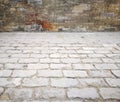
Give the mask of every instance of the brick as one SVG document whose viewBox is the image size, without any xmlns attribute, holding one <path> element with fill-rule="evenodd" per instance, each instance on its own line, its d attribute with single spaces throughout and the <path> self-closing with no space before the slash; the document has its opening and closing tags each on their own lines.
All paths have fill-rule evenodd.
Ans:
<svg viewBox="0 0 120 102">
<path fill-rule="evenodd" d="M 115 46 L 114 48 L 120 51 L 120 46 Z"/>
<path fill-rule="evenodd" d="M 49 68 L 49 64 L 28 64 L 27 70 L 28 69 L 48 69 Z"/>
<path fill-rule="evenodd" d="M 41 77 L 62 77 L 63 76 L 61 71 L 59 70 L 39 70 L 38 72 L 38 76 Z"/>
<path fill-rule="evenodd" d="M 21 43 L 20 45 L 20 43 L 18 44 L 19 43 L 14 43 L 10 46 L 14 47 L 18 46 L 16 47 L 24 47 L 26 45 Z"/>
<path fill-rule="evenodd" d="M 54 88 L 40 88 L 38 89 L 39 88 L 35 89 L 35 99 L 43 99 L 41 98 L 46 99 L 52 98 L 57 99 L 61 99 L 65 98 L 65 90 L 64 89 Z"/>
<path fill-rule="evenodd" d="M 10 77 L 10 76 L 12 72 L 11 70 L 0 70 L 0 77 Z"/>
<path fill-rule="evenodd" d="M 113 48 L 112 53 L 116 54 L 120 54 L 120 50 L 114 49 Z"/>
<path fill-rule="evenodd" d="M 107 49 L 108 50 L 95 50 L 95 53 L 104 54 L 106 54 L 113 53 Z"/>
<path fill-rule="evenodd" d="M 76 79 L 68 78 L 58 78 L 54 79 L 51 79 L 51 85 L 57 87 L 68 87 L 77 86 L 78 85 L 78 81 Z"/>
<path fill-rule="evenodd" d="M 95 46 L 91 47 L 81 47 L 85 50 L 107 50 L 112 48 L 108 48 L 108 49 L 101 46 L 97 47 L 93 47 Z"/>
<path fill-rule="evenodd" d="M 70 47 L 71 45 L 72 44 L 66 43 L 62 44 L 64 43 L 60 43 L 58 44 L 57 45 L 57 46 L 64 47 Z"/>
<path fill-rule="evenodd" d="M 47 78 L 24 78 L 22 85 L 22 86 L 31 87 L 43 86 L 47 86 L 48 84 L 49 79 Z"/>
<path fill-rule="evenodd" d="M 99 96 L 96 89 L 94 88 L 86 88 L 80 89 L 76 88 L 72 88 L 68 90 L 67 94 L 69 98 L 77 98 L 90 99 L 95 99 L 99 97 Z"/>
<path fill-rule="evenodd" d="M 85 50 L 95 50 L 100 48 L 102 47 L 82 47 L 84 51 Z"/>
<path fill-rule="evenodd" d="M 20 50 L 7 50 L 6 53 L 14 54 L 18 53 L 16 54 L 21 53 L 23 52 Z"/>
<path fill-rule="evenodd" d="M 111 47 L 118 46 L 116 44 L 101 44 L 105 47 Z"/>
<path fill-rule="evenodd" d="M 6 62 L 5 67 L 5 69 L 23 69 L 27 66 L 24 64 L 13 64 L 9 63 L 8 65 Z"/>
<path fill-rule="evenodd" d="M 40 62 L 43 63 L 60 63 L 60 59 L 56 59 L 44 58 L 45 59 L 40 59 Z"/>
<path fill-rule="evenodd" d="M 29 54 L 12 54 L 11 57 L 18 58 L 29 58 Z"/>
<path fill-rule="evenodd" d="M 103 54 L 88 54 L 88 57 L 94 58 L 98 58 L 96 57 L 101 58 L 105 57 L 105 55 Z"/>
<path fill-rule="evenodd" d="M 120 58 L 120 54 L 106 54 L 108 57 L 113 58 Z"/>
<path fill-rule="evenodd" d="M 101 63 L 103 61 L 100 59 L 96 58 L 92 59 L 94 58 L 85 58 L 87 59 L 82 59 L 80 60 L 84 63 Z"/>
<path fill-rule="evenodd" d="M 16 58 L 2 58 L 1 60 L 0 58 L 0 63 L 15 63 L 19 60 Z"/>
<path fill-rule="evenodd" d="M 5 87 L 15 87 L 20 85 L 21 83 L 21 78 L 10 78 L 12 79 L 8 78 L 0 78 L 0 86 Z"/>
<path fill-rule="evenodd" d="M 26 50 L 30 50 L 34 48 L 32 47 L 30 47 L 26 46 L 28 47 L 22 46 L 18 46 L 17 49 Z"/>
<path fill-rule="evenodd" d="M 58 52 L 63 54 L 67 54 L 76 53 L 76 51 L 74 50 L 59 50 Z"/>
<path fill-rule="evenodd" d="M 35 63 L 39 62 L 39 59 L 30 58 L 28 59 L 22 58 L 24 59 L 20 59 L 19 62 L 20 63 Z"/>
<path fill-rule="evenodd" d="M 89 71 L 90 78 L 91 77 L 102 77 L 100 78 L 105 77 L 114 77 L 110 71 L 108 70 L 95 70 L 93 71 Z"/>
<path fill-rule="evenodd" d="M 0 48 L 3 50 L 14 50 L 15 48 L 10 45 L 5 47 L 5 45 L 2 45 L 4 46 Z M 10 46 L 11 46 L 11 47 L 10 48 Z"/>
<path fill-rule="evenodd" d="M 47 58 L 49 56 L 46 54 L 31 54 L 30 57 L 35 58 Z"/>
<path fill-rule="evenodd" d="M 67 58 L 65 59 L 61 59 L 61 62 L 64 63 L 80 63 L 80 59 L 72 58 L 68 58 L 70 59 Z"/>
<path fill-rule="evenodd" d="M 120 70 L 111 70 L 112 72 L 115 76 L 120 78 Z"/>
<path fill-rule="evenodd" d="M 93 53 L 93 51 L 81 50 L 77 50 L 76 52 L 80 54 L 86 54 Z"/>
<path fill-rule="evenodd" d="M 99 87 L 108 86 L 106 82 L 101 78 L 82 78 L 84 79 L 79 79 L 79 86 L 82 87 L 89 87 L 90 86 L 95 87 Z"/>
<path fill-rule="evenodd" d="M 95 69 L 95 67 L 91 64 L 73 64 L 73 68 L 76 69 Z"/>
<path fill-rule="evenodd" d="M 8 58 L 10 55 L 11 54 L 0 54 L 0 58 Z"/>
<path fill-rule="evenodd" d="M 86 43 L 82 43 L 78 41 L 79 42 L 74 42 L 72 43 L 71 41 L 71 45 L 76 47 L 77 46 L 81 48 L 82 47 L 87 46 L 87 44 Z M 82 35 L 81 37 L 83 37 Z"/>
<path fill-rule="evenodd" d="M 10 88 L 6 89 L 5 93 L 8 94 L 11 100 L 20 100 L 18 101 L 30 100 L 32 97 L 33 92 L 32 89 L 24 88 Z"/>
<path fill-rule="evenodd" d="M 42 49 L 41 52 L 42 54 L 46 54 L 57 53 L 58 51 L 54 49 L 55 50 L 49 49 Z"/>
<path fill-rule="evenodd" d="M 108 63 L 120 63 L 120 59 L 119 58 L 117 59 L 103 58 L 102 57 L 103 62 Z"/>
<path fill-rule="evenodd" d="M 101 70 L 106 69 L 118 69 L 118 67 L 114 64 L 95 64 L 95 67 L 98 69 L 103 69 Z"/>
<path fill-rule="evenodd" d="M 79 50 L 81 48 L 78 46 L 70 46 L 68 47 L 64 47 L 68 50 Z"/>
<path fill-rule="evenodd" d="M 120 99 L 120 89 L 118 88 L 100 88 L 100 93 L 104 100 L 105 99 Z"/>
<path fill-rule="evenodd" d="M 50 54 L 50 57 L 53 58 L 66 58 L 67 56 L 67 54 L 62 54 L 57 53 L 53 54 Z"/>
<path fill-rule="evenodd" d="M 88 56 L 85 54 L 69 54 L 69 57 L 72 58 L 86 58 Z"/>
<path fill-rule="evenodd" d="M 0 89 L 0 96 L 3 92 L 4 90 L 1 86 Z"/>
<path fill-rule="evenodd" d="M 86 71 L 81 71 L 69 70 L 64 70 L 63 73 L 65 77 L 87 77 L 88 76 Z"/>
<path fill-rule="evenodd" d="M 62 49 L 62 50 L 66 48 L 62 47 L 59 47 L 55 45 L 54 47 L 50 47 L 50 49 L 58 50 Z"/>
<path fill-rule="evenodd" d="M 57 69 L 55 70 L 60 69 L 71 69 L 72 68 L 71 64 L 50 64 L 50 68 L 53 69 Z"/>
<path fill-rule="evenodd" d="M 41 46 L 41 44 L 39 43 L 34 44 L 36 43 L 32 44 L 32 46 L 29 45 L 30 48 L 32 49 L 39 50 L 49 48 L 47 46 L 43 47 L 45 46 Z"/>
<path fill-rule="evenodd" d="M 36 70 L 14 70 L 12 76 L 10 77 L 30 77 L 36 74 Z"/>
<path fill-rule="evenodd" d="M 27 54 L 25 53 L 29 54 L 33 53 L 37 54 L 35 53 L 40 53 L 40 51 L 38 50 L 34 50 L 30 49 L 32 50 L 23 50 L 23 53 Z"/>
<path fill-rule="evenodd" d="M 106 80 L 108 84 L 112 87 L 120 87 L 120 79 L 107 78 Z"/>
</svg>

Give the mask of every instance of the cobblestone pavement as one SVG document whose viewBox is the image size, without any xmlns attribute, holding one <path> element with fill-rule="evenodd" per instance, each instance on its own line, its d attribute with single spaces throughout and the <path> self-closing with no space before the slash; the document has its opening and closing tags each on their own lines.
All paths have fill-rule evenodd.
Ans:
<svg viewBox="0 0 120 102">
<path fill-rule="evenodd" d="M 0 102 L 120 102 L 120 37 L 119 33 L 108 34 L 103 33 L 89 34 L 80 33 L 72 34 L 73 33 L 67 34 L 60 34 L 62 33 L 55 34 L 49 33 L 51 34 L 27 33 L 1 33 L 0 36 Z"/>
</svg>

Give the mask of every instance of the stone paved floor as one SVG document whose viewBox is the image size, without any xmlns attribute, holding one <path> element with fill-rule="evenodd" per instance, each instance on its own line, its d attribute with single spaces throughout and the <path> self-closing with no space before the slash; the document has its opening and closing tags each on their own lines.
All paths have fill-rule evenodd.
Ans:
<svg viewBox="0 0 120 102">
<path fill-rule="evenodd" d="M 73 33 L 75 34 L 69 33 L 56 33 L 58 34 L 52 33 L 41 33 L 43 34 L 37 33 L 1 33 L 0 36 L 0 102 L 120 102 L 120 33 Z"/>
</svg>

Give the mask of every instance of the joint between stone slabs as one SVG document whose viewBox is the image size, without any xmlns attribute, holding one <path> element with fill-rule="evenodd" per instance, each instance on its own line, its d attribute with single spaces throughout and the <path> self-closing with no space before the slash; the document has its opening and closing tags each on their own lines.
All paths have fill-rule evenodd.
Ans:
<svg viewBox="0 0 120 102">
<path fill-rule="evenodd" d="M 71 62 L 71 70 L 74 70 L 73 64 Z M 69 70 L 69 69 L 68 68 L 68 70 Z"/>
<path fill-rule="evenodd" d="M 107 85 L 107 89 L 109 87 L 111 87 L 106 80 L 106 78 L 103 78 L 103 79 L 108 86 Z"/>
<path fill-rule="evenodd" d="M 120 63 L 119 63 L 115 65 L 118 66 L 116 67 L 120 68 Z M 120 70 L 120 69 L 119 68 L 119 70 Z"/>
<path fill-rule="evenodd" d="M 112 71 L 111 69 L 111 71 L 112 75 L 116 78 L 120 78 L 119 76 L 115 75 Z M 119 69 L 114 69 L 114 71 L 117 70 L 115 71 L 120 71 Z"/>
<path fill-rule="evenodd" d="M 65 78 L 63 71 L 63 68 L 61 71 L 63 77 Z"/>
<path fill-rule="evenodd" d="M 100 93 L 99 87 L 96 87 L 96 89 L 100 99 L 101 100 L 104 102 L 104 100 L 101 94 Z"/>
<path fill-rule="evenodd" d="M 7 69 L 5 68 L 5 64 L 6 63 L 2 64 L 3 68 L 3 69 Z"/>
<path fill-rule="evenodd" d="M 50 64 L 51 66 L 50 62 L 48 65 L 48 69 L 51 70 Z"/>
<path fill-rule="evenodd" d="M 22 83 L 18 86 L 21 88 L 23 88 L 23 86 L 22 86 L 24 78 L 21 78 L 20 83 Z"/>
<path fill-rule="evenodd" d="M 112 69 L 110 69 L 111 74 L 116 78 L 120 78 L 116 76 L 112 71 Z"/>
<path fill-rule="evenodd" d="M 1 87 L 3 90 L 0 95 L 0 97 L 4 94 L 5 90 L 5 88 L 3 87 Z"/>
<path fill-rule="evenodd" d="M 11 79 L 12 77 L 14 70 L 10 70 L 12 71 L 10 77 Z"/>
</svg>

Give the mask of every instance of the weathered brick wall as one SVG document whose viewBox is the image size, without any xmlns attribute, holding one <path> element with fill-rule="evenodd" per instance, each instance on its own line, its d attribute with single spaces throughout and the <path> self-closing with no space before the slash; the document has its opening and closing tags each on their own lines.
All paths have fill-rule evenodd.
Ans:
<svg viewBox="0 0 120 102">
<path fill-rule="evenodd" d="M 0 23 L 0 31 L 48 31 L 72 31 L 76 32 L 87 31 L 120 31 L 120 0 L 73 0 L 34 0 L 34 3 L 33 0 L 1 0 Z"/>
</svg>

